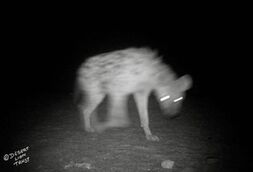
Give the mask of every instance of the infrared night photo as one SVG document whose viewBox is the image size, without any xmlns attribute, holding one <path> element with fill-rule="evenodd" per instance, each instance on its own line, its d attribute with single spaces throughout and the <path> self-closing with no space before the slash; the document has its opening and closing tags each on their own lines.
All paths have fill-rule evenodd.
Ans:
<svg viewBox="0 0 253 172">
<path fill-rule="evenodd" d="M 151 171 L 196 172 L 232 172 L 245 168 L 247 147 L 243 142 L 247 131 L 248 123 L 242 112 L 236 112 L 235 108 L 240 101 L 234 97 L 243 91 L 237 91 L 236 82 L 242 82 L 237 75 L 239 70 L 237 64 L 233 59 L 233 40 L 225 30 L 203 27 L 202 30 L 193 28 L 181 28 L 167 29 L 155 28 L 137 31 L 131 30 L 126 31 L 114 30 L 105 31 L 83 30 L 81 34 L 59 33 L 57 29 L 23 34 L 16 33 L 10 38 L 6 39 L 2 54 L 2 87 L 2 99 L 4 110 L 1 114 L 1 135 L 3 139 L 1 149 L 1 171 L 22 171 L 29 172 L 64 171 L 69 172 L 76 171 L 111 171 L 115 172 L 136 171 L 140 172 Z"/>
</svg>

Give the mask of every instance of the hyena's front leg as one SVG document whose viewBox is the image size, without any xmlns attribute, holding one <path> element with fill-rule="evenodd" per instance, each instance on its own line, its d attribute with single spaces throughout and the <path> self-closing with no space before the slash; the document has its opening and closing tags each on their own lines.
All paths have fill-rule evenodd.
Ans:
<svg viewBox="0 0 253 172">
<path fill-rule="evenodd" d="M 94 93 L 93 95 L 87 96 L 85 104 L 82 107 L 81 105 L 81 109 L 83 117 L 85 128 L 86 131 L 89 132 L 93 132 L 95 131 L 93 126 L 91 126 L 91 117 L 92 113 L 95 119 L 96 117 L 95 110 L 96 108 L 102 101 L 105 96 L 106 95 L 96 94 Z"/>
<path fill-rule="evenodd" d="M 148 91 L 144 91 L 142 92 L 138 92 L 134 94 L 134 98 L 137 105 L 137 107 L 139 114 L 141 123 L 141 127 L 144 129 L 145 135 L 147 140 L 154 141 L 159 141 L 159 138 L 151 133 L 149 126 L 148 106 L 148 99 L 149 93 Z"/>
</svg>

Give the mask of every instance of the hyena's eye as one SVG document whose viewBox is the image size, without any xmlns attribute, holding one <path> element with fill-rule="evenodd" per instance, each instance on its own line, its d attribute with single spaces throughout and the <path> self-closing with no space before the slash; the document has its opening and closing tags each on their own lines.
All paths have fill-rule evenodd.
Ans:
<svg viewBox="0 0 253 172">
<path fill-rule="evenodd" d="M 173 100 L 173 102 L 177 102 L 183 100 L 183 97 L 179 97 L 179 98 Z"/>
<path fill-rule="evenodd" d="M 170 95 L 166 95 L 168 96 L 165 96 L 161 98 L 160 97 L 160 101 L 164 101 L 170 98 Z"/>
</svg>

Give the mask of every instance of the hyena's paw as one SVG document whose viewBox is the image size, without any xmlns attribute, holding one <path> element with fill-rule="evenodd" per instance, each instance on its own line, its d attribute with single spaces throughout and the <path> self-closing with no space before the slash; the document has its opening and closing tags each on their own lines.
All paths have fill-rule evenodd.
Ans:
<svg viewBox="0 0 253 172">
<path fill-rule="evenodd" d="M 146 135 L 146 139 L 150 141 L 159 141 L 159 137 L 154 135 Z"/>
</svg>

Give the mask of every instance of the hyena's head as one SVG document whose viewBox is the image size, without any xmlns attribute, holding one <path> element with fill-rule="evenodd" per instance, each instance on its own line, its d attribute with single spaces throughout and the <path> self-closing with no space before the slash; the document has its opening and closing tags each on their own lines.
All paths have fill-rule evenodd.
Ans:
<svg viewBox="0 0 253 172">
<path fill-rule="evenodd" d="M 162 81 L 162 85 L 155 90 L 156 97 L 157 97 L 162 110 L 165 114 L 171 117 L 173 117 L 177 115 L 179 111 L 183 101 L 185 97 L 185 91 L 189 89 L 191 87 L 192 83 L 192 79 L 189 75 L 185 75 L 173 81 L 165 81 L 167 80 Z"/>
</svg>

